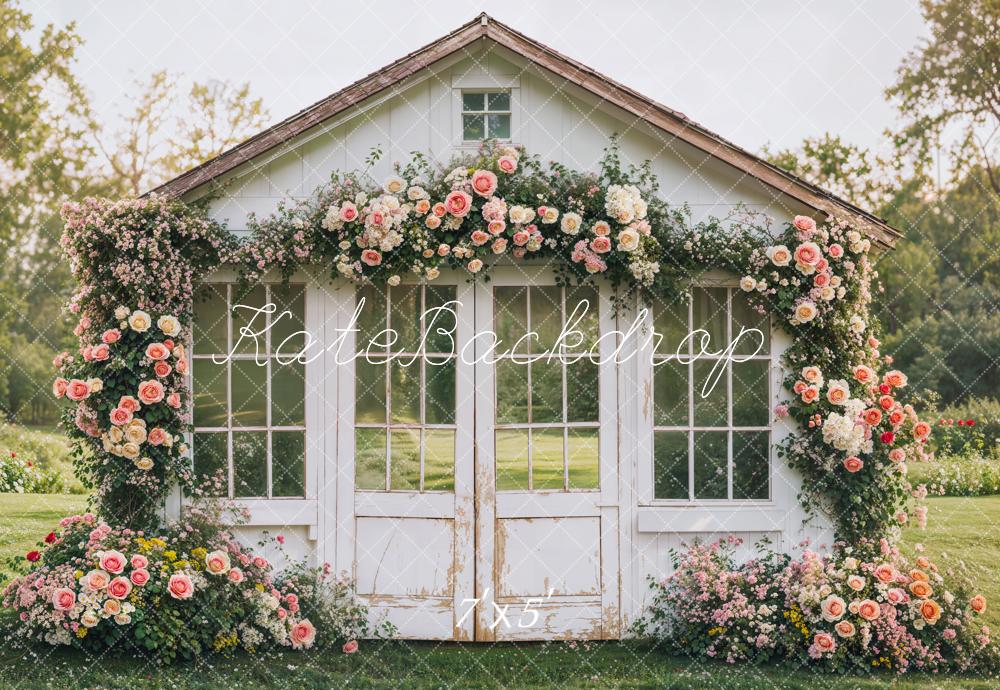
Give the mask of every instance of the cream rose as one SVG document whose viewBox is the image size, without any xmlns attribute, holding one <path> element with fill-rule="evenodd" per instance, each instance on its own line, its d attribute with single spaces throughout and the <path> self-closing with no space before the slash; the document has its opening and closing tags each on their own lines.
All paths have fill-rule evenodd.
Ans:
<svg viewBox="0 0 1000 690">
<path fill-rule="evenodd" d="M 230 559 L 227 553 L 221 550 L 216 550 L 205 555 L 206 570 L 213 575 L 224 575 L 230 569 L 231 565 Z"/>
<path fill-rule="evenodd" d="M 794 317 L 798 323 L 806 323 L 814 319 L 818 313 L 816 306 L 812 301 L 806 300 L 797 305 L 794 312 Z"/>
<path fill-rule="evenodd" d="M 157 326 L 163 333 L 169 337 L 175 337 L 179 335 L 181 329 L 180 324 L 177 318 L 171 315 L 163 315 L 157 319 Z"/>
<path fill-rule="evenodd" d="M 128 318 L 128 326 L 133 330 L 141 333 L 147 331 L 151 325 L 151 317 L 147 312 L 136 309 Z"/>
<path fill-rule="evenodd" d="M 580 230 L 582 226 L 582 219 L 579 214 L 571 212 L 563 215 L 560 227 L 563 232 L 570 235 L 576 235 Z"/>
<path fill-rule="evenodd" d="M 621 251 L 630 252 L 634 251 L 638 248 L 640 240 L 640 236 L 638 232 L 631 228 L 627 228 L 618 233 L 618 249 Z"/>
<path fill-rule="evenodd" d="M 767 256 L 775 266 L 783 267 L 789 265 L 792 257 L 791 253 L 785 245 L 777 245 L 768 248 L 766 251 Z"/>
</svg>

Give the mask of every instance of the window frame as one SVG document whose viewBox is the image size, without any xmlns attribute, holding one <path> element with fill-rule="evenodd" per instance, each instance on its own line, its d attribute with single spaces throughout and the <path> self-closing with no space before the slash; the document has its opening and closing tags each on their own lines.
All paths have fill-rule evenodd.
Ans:
<svg viewBox="0 0 1000 690">
<path fill-rule="evenodd" d="M 315 500 L 315 452 L 319 447 L 315 405 L 310 396 L 310 381 L 318 365 L 314 358 L 303 365 L 304 391 L 302 425 L 276 425 L 272 423 L 272 374 L 276 356 L 271 350 L 271 328 L 265 332 L 266 366 L 265 425 L 235 426 L 232 418 L 233 361 L 255 361 L 258 355 L 254 353 L 233 353 L 226 363 L 226 424 L 222 426 L 194 426 L 195 371 L 199 361 L 210 361 L 220 353 L 198 353 L 193 327 L 187 344 L 191 360 L 191 367 L 187 377 L 192 425 L 188 438 L 194 460 L 197 456 L 196 434 L 225 434 L 227 445 L 226 468 L 227 494 L 217 498 L 250 506 L 265 503 L 273 505 L 277 502 L 291 506 L 298 502 Z M 234 431 L 238 433 L 247 432 L 266 433 L 267 443 L 265 461 L 266 493 L 262 496 L 236 496 L 233 438 Z M 294 496 L 275 496 L 273 478 L 273 432 L 303 432 L 303 494 Z M 227 347 L 231 351 L 235 341 L 232 308 L 233 293 L 239 282 L 232 271 L 222 270 L 205 278 L 196 286 L 196 290 L 203 285 L 226 285 L 226 329 Z M 289 279 L 289 284 L 303 287 L 303 323 L 306 331 L 313 333 L 319 307 L 307 276 L 298 273 Z M 252 287 L 265 287 L 265 299 L 271 301 L 271 287 L 283 285 L 280 279 L 264 278 Z M 265 324 L 270 324 L 272 314 L 267 313 Z M 302 524 L 314 524 L 313 520 Z"/>
<path fill-rule="evenodd" d="M 772 408 L 781 388 L 780 355 L 784 345 L 774 318 L 769 316 L 769 353 L 749 357 L 748 361 L 764 361 L 768 363 L 767 381 L 768 421 L 767 426 L 733 426 L 733 366 L 728 362 L 724 379 L 727 389 L 725 426 L 710 426 L 696 425 L 694 415 L 695 376 L 689 371 L 687 376 L 688 390 L 687 425 L 659 426 L 655 424 L 655 370 L 651 361 L 667 359 L 669 352 L 651 353 L 652 342 L 641 349 L 637 357 L 639 379 L 648 399 L 647 410 L 639 415 L 638 486 L 639 505 L 664 509 L 675 508 L 688 510 L 699 506 L 711 509 L 726 508 L 737 510 L 754 506 L 768 507 L 777 505 L 783 492 L 776 484 L 778 464 L 774 445 L 783 433 L 773 418 Z M 733 433 L 742 432 L 766 432 L 768 436 L 767 498 L 733 499 Z M 659 431 L 670 431 L 687 434 L 688 462 L 688 498 L 656 498 L 655 493 L 655 434 Z M 694 496 L 695 482 L 695 434 L 700 431 L 726 433 L 727 456 L 726 461 L 726 498 L 698 498 Z M 692 287 L 701 289 L 726 288 L 727 342 L 732 339 L 732 294 L 740 290 L 737 277 L 705 275 L 693 282 Z M 642 341 L 653 331 L 653 304 L 640 303 L 648 311 L 644 322 L 646 329 L 639 334 Z M 693 299 L 687 303 L 687 319 L 689 330 L 693 322 Z M 698 360 L 717 361 L 721 357 L 705 355 Z M 689 355 L 693 350 L 693 343 L 689 341 Z"/>
<path fill-rule="evenodd" d="M 496 141 L 513 143 L 519 140 L 521 123 L 521 100 L 520 77 L 516 75 L 493 74 L 483 71 L 474 71 L 467 73 L 454 75 L 452 81 L 452 145 L 457 150 L 477 150 L 481 145 L 483 140 L 465 140 L 464 135 L 463 115 L 464 109 L 462 93 L 484 93 L 505 91 L 510 94 L 510 136 Z"/>
</svg>

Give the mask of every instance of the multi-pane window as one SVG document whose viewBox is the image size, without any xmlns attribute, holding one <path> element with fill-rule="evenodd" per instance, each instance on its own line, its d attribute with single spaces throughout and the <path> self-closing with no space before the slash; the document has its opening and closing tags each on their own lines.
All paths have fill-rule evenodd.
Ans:
<svg viewBox="0 0 1000 690">
<path fill-rule="evenodd" d="M 599 407 L 597 355 L 589 356 L 597 340 L 599 331 L 597 290 L 590 287 L 532 286 L 494 287 L 494 328 L 499 341 L 495 366 L 495 445 L 497 490 L 554 490 L 595 489 L 599 487 Z M 568 319 L 583 299 L 589 304 L 581 319 L 572 330 L 579 331 L 579 336 L 565 338 L 561 346 L 556 346 L 559 335 Z M 524 337 L 533 332 L 538 336 Z"/>
<path fill-rule="evenodd" d="M 455 300 L 456 286 L 401 285 L 385 288 L 366 286 L 357 288 L 357 300 L 365 299 L 358 323 L 355 366 L 355 442 L 356 488 L 360 490 L 454 491 L 456 418 L 456 355 L 453 340 L 455 325 L 454 305 L 445 310 L 440 308 Z"/>
<path fill-rule="evenodd" d="M 478 141 L 488 139 L 509 139 L 511 135 L 511 99 L 509 91 L 462 91 L 462 124 L 464 141 Z"/>
<path fill-rule="evenodd" d="M 751 308 L 745 294 L 737 288 L 706 287 L 694 289 L 690 303 L 652 305 L 654 329 L 662 338 L 654 355 L 654 498 L 690 500 L 767 500 L 770 496 L 769 446 L 770 440 L 770 319 Z M 708 333 L 706 340 L 699 334 L 684 341 L 689 333 L 699 329 Z M 732 358 L 725 354 L 735 340 Z M 681 343 L 681 360 L 676 356 Z M 748 332 L 739 337 L 742 328 Z"/>
<path fill-rule="evenodd" d="M 193 448 L 196 477 L 206 478 L 222 470 L 228 481 L 228 496 L 265 498 L 302 497 L 305 491 L 305 368 L 294 356 L 304 348 L 305 298 L 303 285 L 256 285 L 241 292 L 233 284 L 204 284 L 195 296 L 192 352 Z M 274 303 L 276 309 L 270 314 L 264 306 Z M 248 332 L 263 334 L 249 337 Z"/>
</svg>

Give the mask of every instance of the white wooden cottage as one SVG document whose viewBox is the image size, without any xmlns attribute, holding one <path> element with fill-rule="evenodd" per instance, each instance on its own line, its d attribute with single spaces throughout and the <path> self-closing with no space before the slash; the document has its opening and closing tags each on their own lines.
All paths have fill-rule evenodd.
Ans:
<svg viewBox="0 0 1000 690">
<path fill-rule="evenodd" d="M 366 323 L 377 330 L 442 298 L 457 298 L 457 347 L 469 342 L 475 332 L 566 318 L 564 304 L 584 295 L 600 306 L 591 325 L 602 333 L 621 327 L 610 307 L 610 287 L 567 295 L 544 265 L 497 267 L 490 282 L 469 283 L 464 273 L 379 291 L 331 280 L 327 266 L 297 274 L 289 287 L 267 281 L 248 296 L 235 296 L 232 275 L 222 270 L 203 288 L 214 297 L 199 305 L 192 351 L 196 470 L 227 469 L 230 496 L 241 500 L 253 515 L 243 537 L 282 534 L 290 553 L 328 563 L 351 578 L 375 615 L 388 615 L 405 638 L 480 640 L 621 637 L 644 606 L 649 577 L 670 572 L 669 549 L 694 538 L 736 534 L 749 545 L 763 537 L 790 551 L 804 538 L 829 542 L 829 528 L 816 522 L 804 529 L 796 478 L 777 458 L 772 445 L 791 430 L 770 412 L 781 398 L 779 357 L 789 336 L 765 322 L 766 348 L 752 361 L 728 367 L 714 394 L 705 400 L 694 392 L 699 367 L 653 370 L 648 358 L 602 364 L 584 373 L 537 372 L 520 380 L 500 363 L 472 365 L 454 357 L 444 366 L 401 372 L 381 366 L 337 362 L 333 351 L 305 365 L 256 367 L 252 347 L 240 346 L 228 365 L 211 361 L 234 348 L 240 324 L 225 305 L 275 302 L 293 312 L 308 331 L 331 344 L 349 321 L 359 295 L 367 295 Z M 666 202 L 691 205 L 696 220 L 743 204 L 783 222 L 798 214 L 847 216 L 882 246 L 891 246 L 899 234 L 876 218 L 778 169 L 684 117 L 483 15 L 155 190 L 191 201 L 211 193 L 210 212 L 237 233 L 246 232 L 248 214 L 267 217 L 283 199 L 305 198 L 335 170 L 361 169 L 373 145 L 385 150 L 372 175 L 381 180 L 414 150 L 443 161 L 489 136 L 525 145 L 529 152 L 580 169 L 595 169 L 612 134 L 619 133 L 624 162 L 652 161 Z M 696 322 L 724 340 L 745 314 L 734 276 L 707 274 L 682 314 L 655 312 L 660 331 L 685 332 Z M 576 376 L 588 377 L 586 387 L 573 388 Z"/>
</svg>

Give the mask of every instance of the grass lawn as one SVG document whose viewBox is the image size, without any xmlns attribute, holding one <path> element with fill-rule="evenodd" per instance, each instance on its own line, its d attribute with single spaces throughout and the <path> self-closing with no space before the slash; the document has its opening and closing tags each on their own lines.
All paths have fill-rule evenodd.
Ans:
<svg viewBox="0 0 1000 690">
<path fill-rule="evenodd" d="M 997 679 L 911 675 L 900 681 L 886 676 L 838 678 L 771 666 L 730 668 L 720 663 L 674 657 L 644 642 L 489 644 L 401 642 L 362 642 L 360 653 L 348 656 L 335 651 L 269 653 L 259 657 L 240 654 L 228 659 L 215 658 L 161 669 L 141 660 L 106 655 L 89 657 L 62 649 L 36 647 L 29 652 L 14 650 L 0 643 L 0 688 L 254 688 L 507 688 L 577 687 L 754 689 L 759 688 L 882 688 L 891 682 L 894 688 L 998 688 Z M 906 549 L 921 541 L 932 558 L 962 559 L 990 602 L 986 622 L 1000 630 L 1000 585 L 995 576 L 995 564 L 1000 562 L 1000 496 L 972 498 L 931 498 L 928 530 L 908 530 Z M 82 510 L 84 496 L 0 495 L 0 558 L 23 554 L 65 514 Z"/>
</svg>

